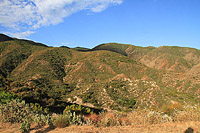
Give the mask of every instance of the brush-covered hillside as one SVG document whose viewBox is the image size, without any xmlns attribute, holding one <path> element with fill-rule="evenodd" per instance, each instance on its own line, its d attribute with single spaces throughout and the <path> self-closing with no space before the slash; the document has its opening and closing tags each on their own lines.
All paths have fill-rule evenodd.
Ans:
<svg viewBox="0 0 200 133">
<path fill-rule="evenodd" d="M 149 67 L 158 69 L 174 71 L 182 72 L 186 72 L 200 63 L 200 51 L 196 49 L 192 48 L 183 47 L 171 46 L 162 46 L 157 48 L 153 47 L 142 47 L 125 44 L 110 43 L 106 44 L 102 44 L 97 46 L 92 49 L 95 50 L 106 50 L 115 52 L 129 57 Z"/>
<path fill-rule="evenodd" d="M 33 103 L 38 103 L 42 106 L 52 109 L 59 108 L 65 108 L 66 105 L 74 103 L 94 108 L 101 108 L 109 110 L 129 111 L 138 108 L 148 108 L 157 109 L 167 104 L 176 103 L 194 105 L 199 103 L 200 83 L 200 51 L 196 49 L 176 47 L 168 47 L 166 46 L 157 48 L 153 47 L 139 47 L 131 45 L 121 44 L 116 44 L 112 43 L 99 45 L 92 49 L 83 48 L 79 47 L 75 48 L 70 48 L 66 46 L 58 47 L 49 47 L 43 44 L 37 43 L 27 40 L 22 40 L 8 37 L 0 33 L 0 86 L 1 90 L 5 90 L 16 94 L 28 102 Z"/>
</svg>

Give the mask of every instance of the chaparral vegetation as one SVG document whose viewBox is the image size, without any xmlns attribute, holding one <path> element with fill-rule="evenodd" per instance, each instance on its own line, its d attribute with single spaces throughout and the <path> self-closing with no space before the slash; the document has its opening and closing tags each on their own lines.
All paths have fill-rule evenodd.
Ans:
<svg viewBox="0 0 200 133">
<path fill-rule="evenodd" d="M 70 48 L 65 46 L 59 47 L 50 47 L 43 44 L 27 40 L 12 38 L 0 33 L 0 119 L 1 121 L 0 132 L 9 132 L 5 129 L 11 126 L 8 124 L 14 125 L 18 124 L 18 128 L 11 132 L 47 132 L 56 131 L 60 132 L 58 128 L 63 128 L 63 132 L 71 131 L 84 132 L 88 131 L 95 132 L 128 132 L 132 131 L 139 132 L 146 132 L 151 131 L 145 128 L 149 126 L 152 127 L 152 131 L 156 130 L 161 133 L 164 128 L 167 132 L 183 132 L 185 129 L 198 131 L 200 123 L 200 107 L 199 103 L 200 83 L 200 52 L 198 49 L 183 47 L 171 47 L 167 46 L 159 47 L 140 47 L 127 44 L 110 43 L 98 45 L 92 49 L 79 47 L 75 48 Z M 188 123 L 185 128 L 178 129 L 174 128 L 168 128 L 164 124 L 183 123 Z M 163 127 L 163 129 L 155 129 L 156 123 Z M 82 131 L 79 127 L 87 128 Z"/>
</svg>

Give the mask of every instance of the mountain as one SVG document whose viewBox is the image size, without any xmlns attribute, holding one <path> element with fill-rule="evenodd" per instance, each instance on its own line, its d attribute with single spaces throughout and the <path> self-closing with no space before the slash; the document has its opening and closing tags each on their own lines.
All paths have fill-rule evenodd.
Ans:
<svg viewBox="0 0 200 133">
<path fill-rule="evenodd" d="M 103 44 L 95 47 L 93 50 L 106 50 L 115 52 L 129 57 L 149 67 L 158 69 L 174 71 L 184 72 L 199 64 L 200 62 L 200 55 L 199 50 L 191 48 L 183 47 L 171 46 L 162 46 L 157 48 L 153 47 L 141 47 L 130 45 L 111 43 L 107 43 L 109 44 Z"/>
<path fill-rule="evenodd" d="M 16 39 L 13 39 L 0 42 L 0 88 L 17 94 L 28 102 L 39 103 L 43 106 L 51 108 L 63 108 L 68 104 L 76 103 L 95 108 L 100 108 L 124 111 L 129 111 L 138 108 L 146 108 L 159 109 L 164 105 L 176 102 L 181 104 L 194 105 L 199 103 L 200 83 L 200 51 L 192 48 L 172 47 L 165 46 L 156 48 L 154 47 L 140 47 L 127 44 L 123 44 L 111 43 L 98 45 L 92 49 L 83 48 L 79 47 L 75 48 L 63 47 L 49 47 L 43 44 L 32 42 L 34 41 Z"/>
<path fill-rule="evenodd" d="M 8 41 L 13 40 L 14 40 L 14 39 L 6 35 L 2 34 L 0 34 L 0 42 Z"/>
</svg>

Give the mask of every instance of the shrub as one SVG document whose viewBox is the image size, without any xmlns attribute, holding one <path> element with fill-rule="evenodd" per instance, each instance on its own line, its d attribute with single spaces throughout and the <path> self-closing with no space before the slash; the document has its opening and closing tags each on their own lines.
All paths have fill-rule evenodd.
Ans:
<svg viewBox="0 0 200 133">
<path fill-rule="evenodd" d="M 30 129 L 30 121 L 26 120 L 21 124 L 20 129 L 23 133 L 28 133 Z"/>
<path fill-rule="evenodd" d="M 70 122 L 69 121 L 70 125 L 83 125 L 85 121 L 84 122 L 84 117 L 80 115 L 77 115 L 74 111 L 73 113 L 70 111 L 68 111 L 63 114 L 66 115 L 68 118 Z"/>
<path fill-rule="evenodd" d="M 106 88 L 107 92 L 111 98 L 111 99 L 115 101 L 116 105 L 114 105 L 114 104 L 110 106 L 111 109 L 120 111 L 124 110 L 122 111 L 128 111 L 132 110 L 135 106 L 136 105 L 136 101 L 134 97 L 128 93 L 131 93 L 129 92 L 128 91 L 128 87 L 130 87 L 126 84 L 128 84 L 127 81 L 115 80 L 110 81 L 112 82 L 107 83 Z"/>
<path fill-rule="evenodd" d="M 21 101 L 18 99 L 17 99 L 6 103 L 7 104 L 0 104 L 0 113 L 1 121 L 4 122 L 17 123 L 21 123 L 21 125 L 20 130 L 23 132 L 29 132 L 30 127 L 31 123 L 35 122 L 37 125 L 37 127 L 41 127 L 48 124 L 50 127 L 53 126 L 52 121 L 52 116 L 48 114 L 49 115 L 44 115 L 42 111 L 42 109 L 39 104 L 32 104 L 32 106 L 29 106 L 29 104 L 26 104 L 25 101 Z"/>
<path fill-rule="evenodd" d="M 170 116 L 171 116 L 176 112 L 174 111 L 178 111 L 183 110 L 183 108 L 181 104 L 179 103 L 174 103 L 167 105 L 163 105 L 161 109 L 161 111 Z"/>
<path fill-rule="evenodd" d="M 25 117 L 27 119 L 31 119 L 34 114 L 33 115 L 33 111 L 31 111 L 31 109 L 28 104 L 25 104 L 25 101 L 13 100 L 9 102 L 8 102 L 5 104 L 0 104 L 0 110 L 2 121 L 13 123 L 18 122 L 16 123 L 20 123 L 24 122 Z"/>
<path fill-rule="evenodd" d="M 18 99 L 16 94 L 7 92 L 5 91 L 0 91 L 0 103 L 5 104 L 7 103 L 5 102 L 9 102 L 14 99 Z"/>
<path fill-rule="evenodd" d="M 66 106 L 65 110 L 63 112 L 64 114 L 69 111 L 78 113 L 79 114 L 93 114 L 93 109 L 79 105 L 73 104 L 74 105 L 70 105 Z"/>
<path fill-rule="evenodd" d="M 59 115 L 57 116 L 56 116 L 55 120 L 53 121 L 55 122 L 53 122 L 56 127 L 63 128 L 67 126 L 69 126 L 70 122 L 69 117 L 66 115 Z"/>
<path fill-rule="evenodd" d="M 96 114 L 88 114 L 90 115 L 85 115 L 84 120 L 85 122 L 86 120 L 86 123 L 90 125 L 93 124 L 98 125 L 96 124 L 100 121 L 100 117 Z"/>
<path fill-rule="evenodd" d="M 145 117 L 144 116 L 145 123 L 151 124 L 155 124 L 162 123 L 162 117 L 161 113 L 154 111 L 149 111 Z"/>
<path fill-rule="evenodd" d="M 41 126 L 49 125 L 49 127 L 53 127 L 52 119 L 51 115 L 47 114 L 49 115 L 40 114 L 36 114 L 33 119 L 33 120 L 37 125 L 38 128 L 43 127 Z"/>
<path fill-rule="evenodd" d="M 109 112 L 110 113 L 104 113 L 100 114 L 101 119 L 98 123 L 98 126 L 108 127 L 111 126 L 120 126 L 121 124 L 120 119 L 122 116 L 121 115 L 117 113 L 113 113 Z"/>
<path fill-rule="evenodd" d="M 121 126 L 126 126 L 131 125 L 131 123 L 128 117 L 127 116 L 123 116 L 118 119 L 120 120 L 118 120 Z"/>
<path fill-rule="evenodd" d="M 162 112 L 153 111 L 146 109 L 142 109 L 144 110 L 136 110 L 132 112 L 127 113 L 127 117 L 129 120 L 132 126 L 133 125 L 139 125 L 154 124 L 169 122 L 171 122 L 173 120 L 172 117 L 171 117 L 166 114 L 160 113 Z"/>
<path fill-rule="evenodd" d="M 182 122 L 185 121 L 183 122 L 188 121 L 200 121 L 200 107 L 198 106 L 184 106 L 183 109 L 185 111 L 179 111 L 175 112 L 173 117 L 174 121 Z"/>
<path fill-rule="evenodd" d="M 48 114 L 49 113 L 49 109 L 47 108 L 42 108 L 42 105 L 41 107 L 39 103 L 30 103 L 30 105 L 31 109 L 35 112 L 34 113 L 38 114 L 42 114 L 43 113 Z"/>
<path fill-rule="evenodd" d="M 86 121 L 84 120 L 84 116 L 78 115 L 74 112 L 72 112 L 69 110 L 65 112 L 61 115 L 56 116 L 56 117 L 53 123 L 54 123 L 55 126 L 58 127 L 62 128 L 70 125 L 82 125 L 90 123 L 92 121 Z"/>
</svg>

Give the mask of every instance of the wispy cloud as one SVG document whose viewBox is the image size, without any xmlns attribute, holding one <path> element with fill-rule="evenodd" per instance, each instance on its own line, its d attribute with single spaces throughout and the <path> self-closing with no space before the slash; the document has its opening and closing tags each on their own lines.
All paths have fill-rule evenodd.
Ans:
<svg viewBox="0 0 200 133">
<path fill-rule="evenodd" d="M 34 33 L 34 31 L 28 31 L 14 32 L 9 32 L 3 31 L 2 33 L 10 35 L 17 38 L 25 38 L 26 36 L 30 36 L 29 35 Z"/>
<path fill-rule="evenodd" d="M 67 17 L 76 12 L 83 10 L 89 10 L 92 12 L 100 12 L 104 10 L 110 6 L 115 5 L 121 4 L 123 0 L 0 0 L 0 24 L 2 27 L 6 27 L 7 31 L 0 31 L 2 32 L 6 32 L 16 37 L 24 37 L 30 35 L 30 34 L 35 32 L 35 30 L 43 26 L 55 25 L 59 23 L 63 22 L 63 18 Z"/>
</svg>

